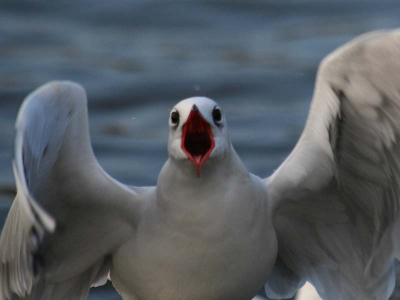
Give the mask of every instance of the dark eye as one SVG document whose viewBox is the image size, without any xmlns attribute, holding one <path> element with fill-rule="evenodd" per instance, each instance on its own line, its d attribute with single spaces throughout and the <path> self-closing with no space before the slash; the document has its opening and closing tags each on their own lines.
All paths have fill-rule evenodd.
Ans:
<svg viewBox="0 0 400 300">
<path fill-rule="evenodd" d="M 173 111 L 171 114 L 171 123 L 174 125 L 178 125 L 179 123 L 179 113 L 177 111 Z"/>
<path fill-rule="evenodd" d="M 222 113 L 220 109 L 216 107 L 216 109 L 215 107 L 212 114 L 214 122 L 217 123 L 221 122 L 222 118 Z"/>
</svg>

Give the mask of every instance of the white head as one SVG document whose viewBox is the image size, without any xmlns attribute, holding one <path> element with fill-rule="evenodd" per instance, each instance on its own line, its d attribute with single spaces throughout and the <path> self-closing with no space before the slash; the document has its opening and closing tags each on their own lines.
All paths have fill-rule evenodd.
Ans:
<svg viewBox="0 0 400 300">
<path fill-rule="evenodd" d="M 170 128 L 168 146 L 168 150 L 170 158 L 182 162 L 188 162 L 194 165 L 196 171 L 199 177 L 201 173 L 201 167 L 211 161 L 221 159 L 227 154 L 230 149 L 230 143 L 225 116 L 218 104 L 209 98 L 201 97 L 194 97 L 180 101 L 171 111 L 169 121 Z"/>
</svg>

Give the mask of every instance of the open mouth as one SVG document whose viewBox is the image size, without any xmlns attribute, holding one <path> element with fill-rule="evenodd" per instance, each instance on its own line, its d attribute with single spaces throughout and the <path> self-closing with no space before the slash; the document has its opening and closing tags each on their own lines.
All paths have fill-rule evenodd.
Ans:
<svg viewBox="0 0 400 300">
<path fill-rule="evenodd" d="M 196 105 L 194 105 L 186 122 L 183 126 L 182 141 L 181 147 L 184 152 L 188 158 L 195 166 L 197 170 L 197 175 L 200 176 L 201 170 L 201 166 L 206 162 L 215 146 L 213 137 L 210 125 L 204 118 L 199 111 Z"/>
</svg>

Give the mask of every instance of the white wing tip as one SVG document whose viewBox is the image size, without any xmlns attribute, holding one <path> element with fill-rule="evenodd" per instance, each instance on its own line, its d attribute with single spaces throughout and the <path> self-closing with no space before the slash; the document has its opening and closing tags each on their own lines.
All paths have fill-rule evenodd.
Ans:
<svg viewBox="0 0 400 300">
<path fill-rule="evenodd" d="M 32 109 L 31 102 L 37 103 L 42 101 L 47 102 L 47 101 L 52 102 L 60 100 L 58 99 L 63 99 L 63 101 L 69 101 L 81 103 L 86 103 L 87 96 L 84 88 L 80 84 L 70 81 L 51 81 L 41 86 L 28 95 L 25 99 L 19 111 L 17 118 L 16 124 L 17 130 L 25 130 L 23 125 L 27 122 L 25 119 L 28 114 L 29 116 L 29 110 Z"/>
<path fill-rule="evenodd" d="M 66 81 L 56 80 L 55 81 L 51 81 L 41 86 L 31 93 L 28 97 L 43 93 L 54 93 L 54 92 L 58 93 L 67 91 L 72 90 L 79 91 L 84 93 L 84 88 L 78 83 L 70 81 Z"/>
</svg>

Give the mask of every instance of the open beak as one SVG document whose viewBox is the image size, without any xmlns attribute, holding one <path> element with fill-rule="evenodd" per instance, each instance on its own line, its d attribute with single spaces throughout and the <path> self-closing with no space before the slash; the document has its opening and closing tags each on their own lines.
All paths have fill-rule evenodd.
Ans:
<svg viewBox="0 0 400 300">
<path fill-rule="evenodd" d="M 195 166 L 197 170 L 197 174 L 200 178 L 201 167 L 208 159 L 215 145 L 210 124 L 207 122 L 201 114 L 196 105 L 193 105 L 192 109 L 187 120 L 183 126 L 182 140 L 181 147 L 184 152 L 188 158 Z"/>
</svg>

